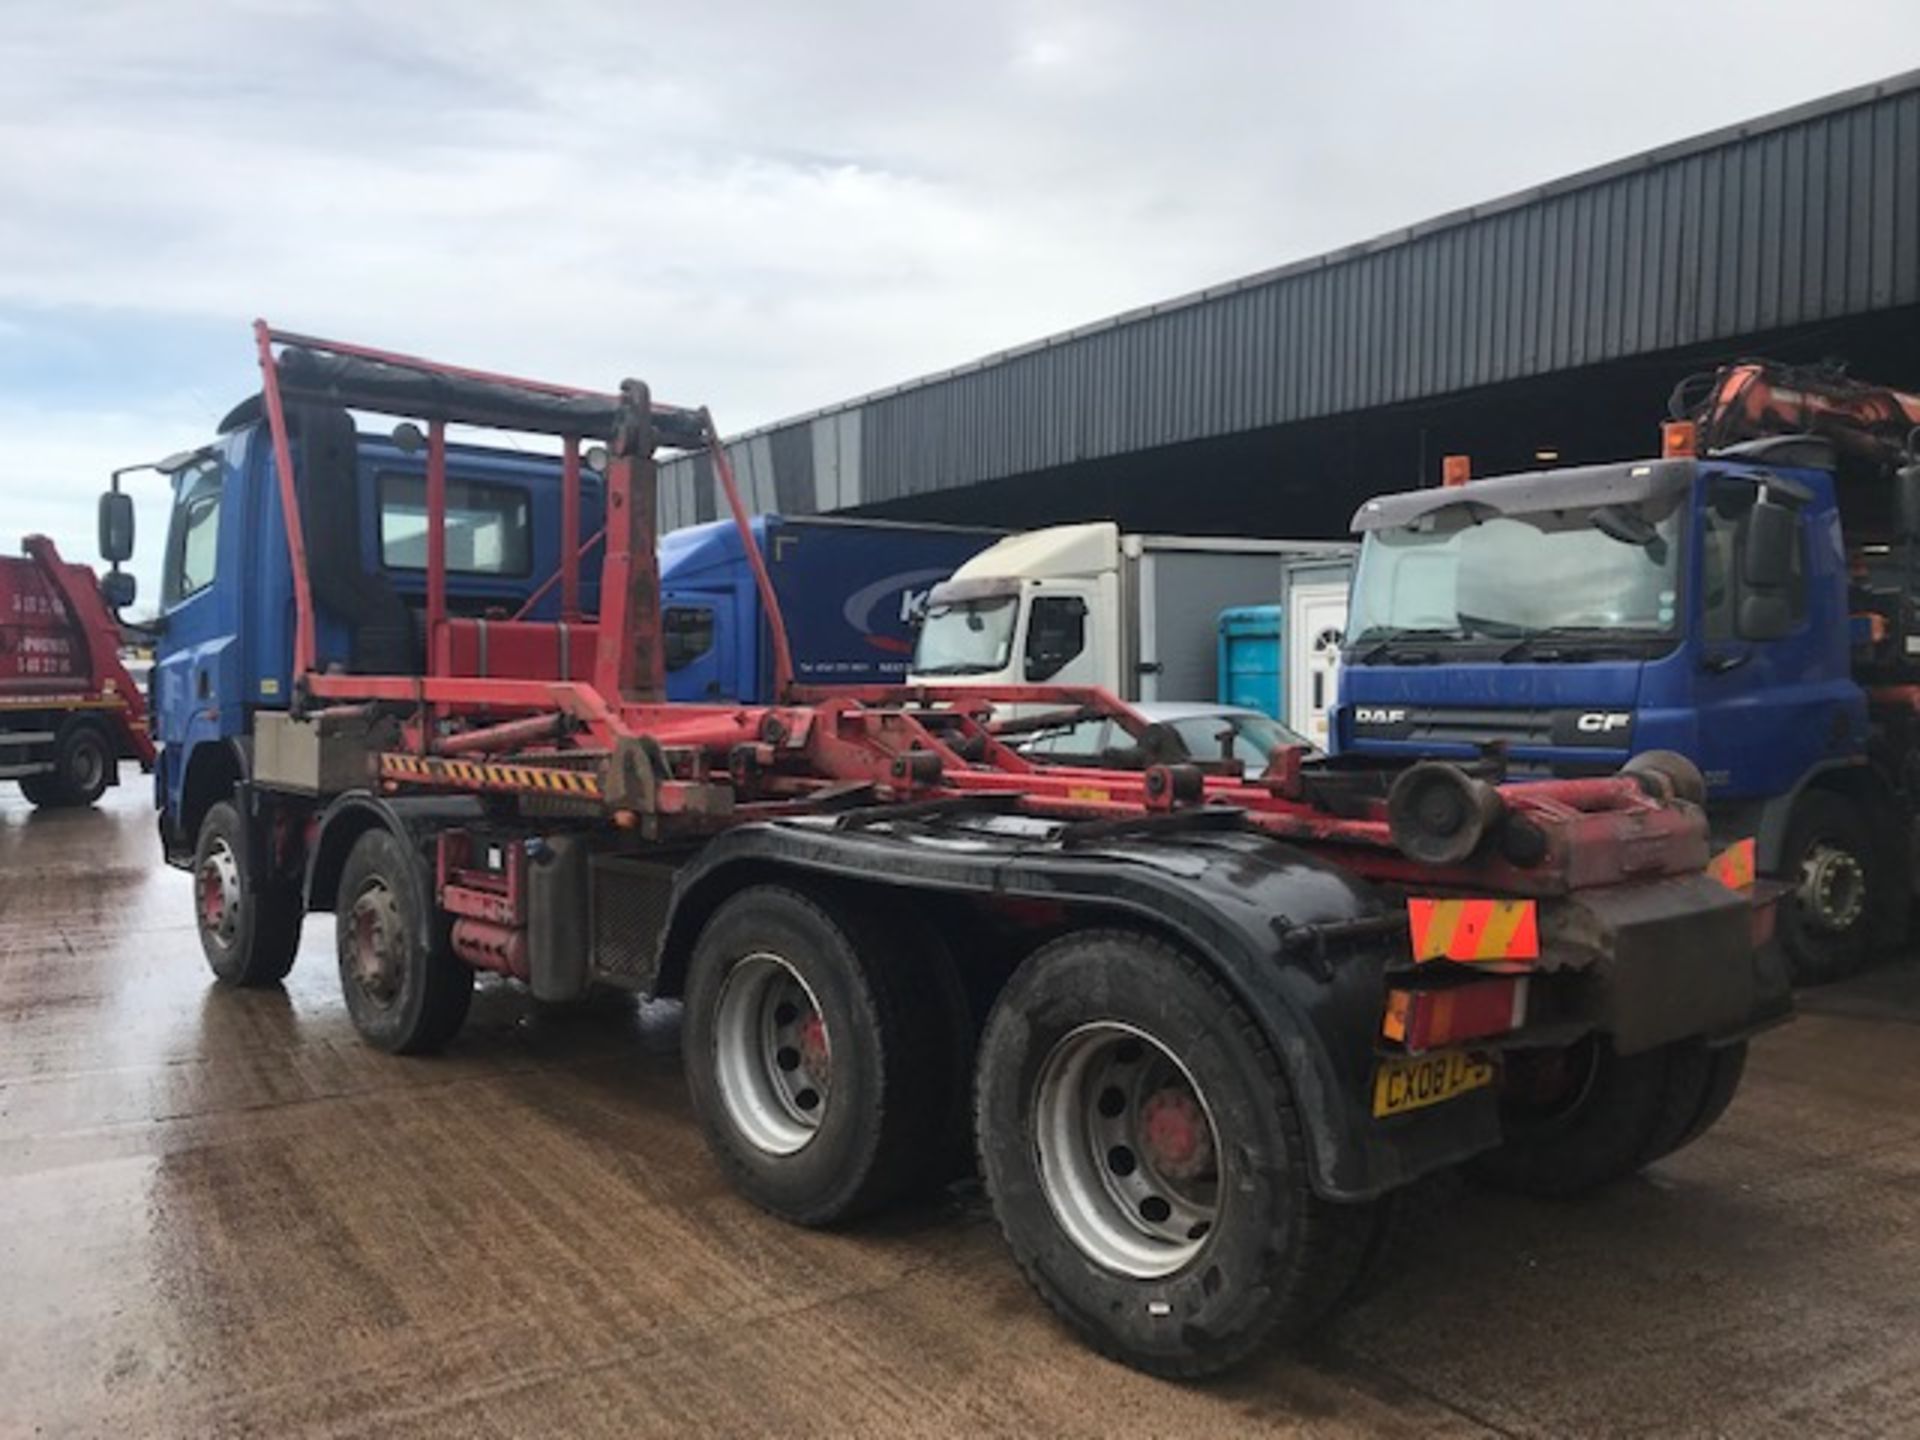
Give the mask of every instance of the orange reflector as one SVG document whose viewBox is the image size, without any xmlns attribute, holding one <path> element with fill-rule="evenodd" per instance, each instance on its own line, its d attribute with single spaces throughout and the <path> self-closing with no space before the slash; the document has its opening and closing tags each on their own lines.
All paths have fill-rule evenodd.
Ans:
<svg viewBox="0 0 1920 1440">
<path fill-rule="evenodd" d="M 1456 487 L 1466 484 L 1471 478 L 1471 461 L 1468 455 L 1448 455 L 1443 458 L 1442 471 L 1442 484 L 1446 487 Z"/>
<path fill-rule="evenodd" d="M 1747 890 L 1753 886 L 1756 876 L 1756 859 L 1755 842 L 1751 837 L 1732 844 L 1709 861 L 1708 874 L 1731 890 Z"/>
<path fill-rule="evenodd" d="M 1540 957 L 1536 902 L 1529 900 L 1449 899 L 1410 898 L 1407 902 L 1413 953 L 1415 961 L 1447 960 L 1473 964 L 1528 963 Z"/>
<path fill-rule="evenodd" d="M 1529 979 L 1523 976 L 1479 981 L 1432 990 L 1389 990 L 1382 1028 L 1383 1037 L 1415 1054 L 1510 1032 L 1525 1025 Z"/>
<path fill-rule="evenodd" d="M 1697 429 L 1692 421 L 1666 421 L 1662 426 L 1662 458 L 1689 458 L 1697 455 Z"/>
<path fill-rule="evenodd" d="M 1390 1041 L 1401 1044 L 1406 1039 L 1408 1014 L 1412 999 L 1410 992 L 1392 988 L 1388 992 L 1381 1033 Z"/>
</svg>

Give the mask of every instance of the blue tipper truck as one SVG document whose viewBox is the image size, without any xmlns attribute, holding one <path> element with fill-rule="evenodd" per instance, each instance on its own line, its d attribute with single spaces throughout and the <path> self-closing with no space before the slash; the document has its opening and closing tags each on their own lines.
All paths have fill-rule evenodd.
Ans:
<svg viewBox="0 0 1920 1440">
<path fill-rule="evenodd" d="M 845 518 L 761 515 L 751 523 L 785 621 L 798 681 L 809 684 L 894 684 L 904 680 L 913 651 L 914 629 L 931 587 L 1000 537 L 1001 531 Z M 659 543 L 667 688 L 671 701 L 727 700 L 771 702 L 772 660 L 763 607 L 737 528 L 730 519 L 670 531 Z"/>
<path fill-rule="evenodd" d="M 1833 366 L 1797 369 L 1750 360 L 1681 384 L 1658 459 L 1467 480 L 1458 465 L 1444 486 L 1368 500 L 1353 522 L 1363 538 L 1334 726 L 1336 751 L 1358 755 L 1464 757 L 1478 753 L 1516 773 L 1608 774 L 1631 755 L 1662 749 L 1694 761 L 1716 838 L 1755 837 L 1750 867 L 1788 887 L 1778 930 L 1797 981 L 1832 980 L 1905 937 L 1915 892 L 1920 779 L 1920 620 L 1913 579 L 1920 564 L 1920 397 L 1855 380 Z"/>
</svg>

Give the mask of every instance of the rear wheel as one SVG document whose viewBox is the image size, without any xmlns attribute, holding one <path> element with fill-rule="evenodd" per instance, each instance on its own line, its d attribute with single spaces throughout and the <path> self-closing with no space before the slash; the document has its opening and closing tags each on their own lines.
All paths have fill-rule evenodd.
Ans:
<svg viewBox="0 0 1920 1440">
<path fill-rule="evenodd" d="M 941 1177 L 951 1148 L 952 1088 L 959 1083 L 941 991 L 858 901 L 827 900 L 770 884 L 750 889 L 728 900 L 708 922 L 695 946 L 686 987 L 683 1056 L 692 1100 L 714 1154 L 736 1187 L 759 1206 L 796 1223 L 821 1226 L 855 1218 Z"/>
<path fill-rule="evenodd" d="M 1193 1378 L 1229 1368 L 1270 1340 L 1296 1337 L 1327 1314 L 1351 1289 L 1382 1237 L 1380 1205 L 1339 1206 L 1316 1197 L 1309 1184 L 1303 1129 L 1277 1056 L 1258 1025 L 1221 985 L 1182 950 L 1125 930 L 1064 936 L 1028 958 L 1001 996 L 985 1029 L 978 1068 L 976 1129 L 985 1184 L 1006 1240 L 1032 1285 L 1063 1319 L 1105 1354 L 1154 1374 Z"/>
<path fill-rule="evenodd" d="M 428 1054 L 445 1046 L 464 1024 L 472 998 L 474 972 L 451 953 L 443 920 L 435 914 L 421 869 L 402 842 L 386 829 L 370 829 L 355 842 L 342 870 L 336 904 L 336 946 L 343 991 L 352 1021 L 362 1037 L 377 1048 L 395 1054 Z"/>
<path fill-rule="evenodd" d="M 1780 903 L 1779 934 L 1796 984 L 1813 985 L 1840 979 L 1863 966 L 1870 952 L 1877 888 L 1885 881 L 1879 876 L 1871 830 L 1857 807 L 1838 795 L 1814 789 L 1795 801 L 1783 851 L 1780 878 L 1792 887 Z"/>
<path fill-rule="evenodd" d="M 58 805 L 52 772 L 47 772 L 21 777 L 18 782 L 22 795 L 37 808 L 50 808 Z"/>
<path fill-rule="evenodd" d="M 1591 1036 L 1567 1048 L 1509 1052 L 1503 1065 L 1501 1109 L 1504 1137 L 1502 1145 L 1467 1162 L 1468 1176 L 1490 1188 L 1543 1197 L 1571 1196 L 1625 1178 L 1693 1141 L 1720 1118 L 1732 1100 L 1744 1068 L 1745 1044 L 1709 1049 L 1700 1041 L 1680 1042 L 1630 1056 L 1618 1056 L 1604 1037 Z"/>
<path fill-rule="evenodd" d="M 44 808 L 67 808 L 93 805 L 104 793 L 112 778 L 116 755 L 108 736 L 98 725 L 84 721 L 67 725 L 56 744 L 52 770 L 20 780 L 22 792 L 31 803 Z"/>
<path fill-rule="evenodd" d="M 279 983 L 290 970 L 297 951 L 304 911 L 298 887 L 273 877 L 251 875 L 243 820 L 235 805 L 223 801 L 211 807 L 201 823 L 193 863 L 193 888 L 197 927 L 204 954 L 217 980 L 233 986 L 261 986 Z"/>
</svg>

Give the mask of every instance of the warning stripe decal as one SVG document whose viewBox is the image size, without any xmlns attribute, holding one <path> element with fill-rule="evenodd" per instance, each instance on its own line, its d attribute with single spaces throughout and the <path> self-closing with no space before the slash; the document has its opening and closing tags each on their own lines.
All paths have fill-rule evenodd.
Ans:
<svg viewBox="0 0 1920 1440">
<path fill-rule="evenodd" d="M 1729 889 L 1738 891 L 1752 888 L 1756 877 L 1756 859 L 1755 842 L 1751 837 L 1736 842 L 1718 854 L 1709 862 L 1708 873 L 1717 881 Z"/>
<path fill-rule="evenodd" d="M 380 773 L 383 779 L 406 783 L 514 790 L 598 798 L 601 793 L 599 777 L 591 772 L 545 766 L 452 759 L 387 752 L 380 756 Z"/>
<path fill-rule="evenodd" d="M 1447 960 L 1468 963 L 1531 961 L 1540 957 L 1536 903 L 1531 900 L 1453 899 L 1410 898 L 1406 906 L 1415 961 Z"/>
</svg>

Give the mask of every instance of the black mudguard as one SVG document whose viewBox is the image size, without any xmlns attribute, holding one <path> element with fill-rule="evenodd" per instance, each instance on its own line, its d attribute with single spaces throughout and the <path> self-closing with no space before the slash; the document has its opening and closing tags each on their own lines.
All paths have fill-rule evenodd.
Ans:
<svg viewBox="0 0 1920 1440">
<path fill-rule="evenodd" d="M 1395 899 L 1344 870 L 1270 837 L 1234 829 L 1118 834 L 1094 844 L 1064 845 L 1009 821 L 994 829 L 949 824 L 839 829 L 830 821 L 794 820 L 740 826 L 716 838 L 678 875 L 653 989 L 676 994 L 694 932 L 718 893 L 739 883 L 739 871 L 795 870 L 869 884 L 1070 904 L 1172 935 L 1214 969 L 1261 1025 L 1285 1068 L 1311 1148 L 1310 1167 L 1316 1191 L 1335 1201 L 1370 1199 L 1499 1142 L 1494 1091 L 1484 1090 L 1383 1122 L 1371 1116 L 1371 1095 L 1388 960 L 1406 953 L 1404 914 Z"/>
</svg>

